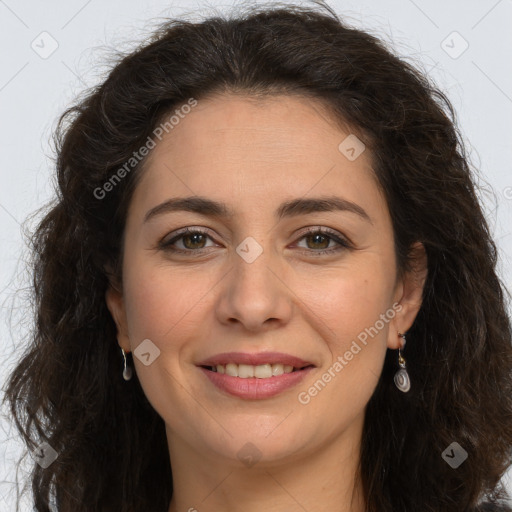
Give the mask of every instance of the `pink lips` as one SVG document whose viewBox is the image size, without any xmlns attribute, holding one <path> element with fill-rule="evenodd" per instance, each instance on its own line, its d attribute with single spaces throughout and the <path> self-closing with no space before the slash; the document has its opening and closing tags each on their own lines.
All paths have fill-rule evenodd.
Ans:
<svg viewBox="0 0 512 512">
<path fill-rule="evenodd" d="M 259 354 L 237 353 L 223 353 L 207 359 L 197 365 L 206 377 L 219 389 L 233 396 L 246 399 L 263 399 L 272 397 L 296 385 L 303 380 L 310 371 L 314 369 L 314 365 L 297 357 L 282 353 L 268 352 Z M 290 373 L 270 377 L 265 379 L 254 378 L 241 378 L 215 372 L 205 367 L 213 367 L 217 365 L 225 365 L 230 363 L 254 365 L 269 364 L 280 364 L 293 366 L 296 370 Z"/>
<path fill-rule="evenodd" d="M 299 358 L 284 353 L 272 352 L 263 352 L 255 354 L 231 352 L 218 354 L 197 364 L 197 366 L 208 366 L 225 365 L 230 363 L 239 364 L 246 364 L 255 366 L 265 364 L 277 364 L 290 365 L 296 368 L 302 368 L 306 366 L 313 365 L 313 363 L 305 361 Z"/>
</svg>

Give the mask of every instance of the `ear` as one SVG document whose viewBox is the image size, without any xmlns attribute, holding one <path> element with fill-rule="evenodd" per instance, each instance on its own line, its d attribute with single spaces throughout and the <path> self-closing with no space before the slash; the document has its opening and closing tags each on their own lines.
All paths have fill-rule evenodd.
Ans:
<svg viewBox="0 0 512 512">
<path fill-rule="evenodd" d="M 422 295 L 428 272 L 428 262 L 425 248 L 421 242 L 415 242 L 410 248 L 411 269 L 397 282 L 394 299 L 394 303 L 399 303 L 396 307 L 397 312 L 390 324 L 390 329 L 388 335 L 388 348 L 395 349 L 401 348 L 402 344 L 402 338 L 398 336 L 398 332 L 403 334 L 407 332 L 413 324 L 422 304 Z"/>
<path fill-rule="evenodd" d="M 105 298 L 107 306 L 113 318 L 117 328 L 117 338 L 119 346 L 127 353 L 131 351 L 130 343 L 128 333 L 124 300 L 122 290 L 111 283 L 109 285 L 105 294 Z"/>
</svg>

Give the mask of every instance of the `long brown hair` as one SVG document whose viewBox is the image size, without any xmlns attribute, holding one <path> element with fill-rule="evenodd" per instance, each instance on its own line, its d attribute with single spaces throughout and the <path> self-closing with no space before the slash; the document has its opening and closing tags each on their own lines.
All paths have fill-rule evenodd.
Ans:
<svg viewBox="0 0 512 512">
<path fill-rule="evenodd" d="M 424 243 L 428 258 L 428 273 L 421 309 L 408 333 L 407 362 L 414 385 L 409 394 L 400 393 L 393 384 L 397 353 L 388 350 L 380 380 L 366 410 L 360 466 L 368 512 L 474 511 L 480 500 L 506 497 L 498 482 L 512 462 L 512 336 L 504 287 L 496 273 L 497 253 L 475 191 L 476 187 L 450 101 L 426 76 L 399 58 L 376 37 L 348 26 L 327 7 L 280 6 L 250 9 L 235 16 L 216 16 L 197 23 L 181 20 L 166 20 L 147 42 L 115 63 L 107 79 L 61 116 L 55 135 L 57 146 L 57 198 L 32 235 L 35 328 L 27 350 L 11 374 L 6 391 L 14 421 L 29 450 L 46 440 L 59 454 L 46 469 L 34 462 L 31 480 L 36 511 L 48 512 L 52 496 L 59 512 L 166 512 L 172 495 L 172 476 L 163 421 L 147 401 L 136 375 L 129 383 L 121 379 L 122 361 L 115 326 L 103 298 L 110 279 L 120 278 L 125 213 L 145 159 L 133 167 L 100 198 L 98 191 L 144 144 L 162 118 L 191 98 L 200 99 L 213 92 L 247 92 L 251 94 L 307 94 L 327 103 L 334 117 L 354 128 L 375 157 L 375 175 L 386 197 L 393 224 L 398 268 L 401 273 L 411 265 L 409 249 L 416 240 Z M 468 452 L 468 459 L 455 470 L 443 460 L 442 452 L 455 441 Z"/>
</svg>

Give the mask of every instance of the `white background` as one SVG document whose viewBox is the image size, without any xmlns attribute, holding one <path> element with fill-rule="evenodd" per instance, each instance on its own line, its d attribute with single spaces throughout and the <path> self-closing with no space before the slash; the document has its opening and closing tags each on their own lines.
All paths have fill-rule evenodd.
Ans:
<svg viewBox="0 0 512 512">
<path fill-rule="evenodd" d="M 23 261 L 26 256 L 21 227 L 27 217 L 52 196 L 52 154 L 49 142 L 57 117 L 81 91 L 100 82 L 108 68 L 107 59 L 115 49 L 128 50 L 143 39 L 160 18 L 198 12 L 192 19 L 219 9 L 223 12 L 239 2 L 186 2 L 119 0 L 78 0 L 37 2 L 33 0 L 0 0 L 0 316 L 0 386 L 4 383 L 22 348 L 29 314 L 22 301 L 24 292 L 14 293 L 29 284 L 29 276 L 23 273 Z M 508 288 L 512 290 L 512 235 L 512 70 L 510 63 L 512 44 L 512 0 L 370 0 L 340 1 L 328 3 L 352 25 L 363 28 L 388 42 L 405 58 L 430 75 L 453 102 L 473 166 L 480 170 L 481 184 L 491 191 L 481 194 L 491 229 L 500 250 L 499 273 Z M 19 452 L 14 430 L 3 418 L 0 424 L 0 511 L 14 511 L 14 462 Z M 32 42 L 39 52 L 51 50 L 52 38 L 58 45 L 56 52 L 44 59 L 31 47 Z M 508 472 L 508 486 L 512 493 L 512 472 Z M 467 43 L 469 48 L 458 55 Z"/>
</svg>

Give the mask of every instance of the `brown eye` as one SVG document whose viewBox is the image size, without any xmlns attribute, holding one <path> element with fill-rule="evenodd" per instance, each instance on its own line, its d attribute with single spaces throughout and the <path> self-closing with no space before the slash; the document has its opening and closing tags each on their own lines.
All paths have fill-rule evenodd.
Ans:
<svg viewBox="0 0 512 512">
<path fill-rule="evenodd" d="M 333 254 L 340 251 L 353 248 L 352 244 L 338 233 L 325 228 L 315 228 L 317 229 L 310 230 L 303 234 L 300 240 L 305 240 L 307 252 L 314 255 Z M 335 245 L 330 247 L 331 242 L 335 242 Z"/>
<path fill-rule="evenodd" d="M 328 248 L 329 244 L 332 239 L 322 234 L 316 233 L 318 234 L 309 235 L 305 237 L 304 238 L 309 242 L 311 241 L 312 244 L 317 246 L 315 247 L 310 247 L 308 248 L 324 249 Z"/>
<path fill-rule="evenodd" d="M 193 234 L 188 234 L 181 237 L 184 246 L 188 249 L 198 249 L 203 248 L 203 244 L 204 244 L 206 240 L 206 236 L 200 233 Z"/>
<path fill-rule="evenodd" d="M 171 238 L 162 240 L 159 244 L 159 248 L 166 251 L 181 253 L 200 253 L 209 247 L 205 245 L 208 239 L 211 239 L 207 232 L 199 229 L 194 229 L 186 228 Z"/>
</svg>

